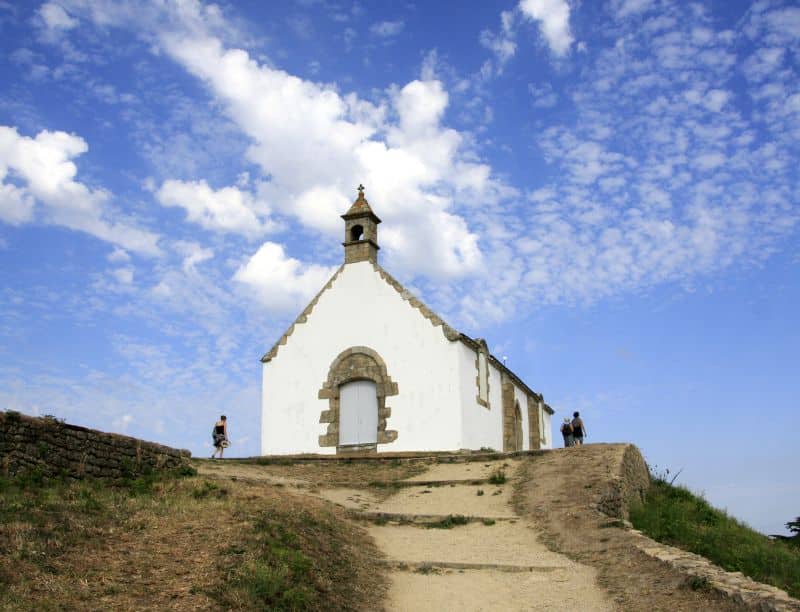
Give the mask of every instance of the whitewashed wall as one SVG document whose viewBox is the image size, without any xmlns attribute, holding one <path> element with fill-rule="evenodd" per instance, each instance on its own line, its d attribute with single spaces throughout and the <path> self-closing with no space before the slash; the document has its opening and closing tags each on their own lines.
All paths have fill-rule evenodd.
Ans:
<svg viewBox="0 0 800 612">
<path fill-rule="evenodd" d="M 376 351 L 385 361 L 388 374 L 399 387 L 399 395 L 386 397 L 386 403 L 393 411 L 387 422 L 387 430 L 398 430 L 398 439 L 393 443 L 379 446 L 378 451 L 431 450 L 456 450 L 462 447 L 460 402 L 462 394 L 459 353 L 462 342 L 450 342 L 444 336 L 441 327 L 436 327 L 402 298 L 398 292 L 382 279 L 368 261 L 346 265 L 330 289 L 324 292 L 305 323 L 296 326 L 286 345 L 280 346 L 276 357 L 263 365 L 262 390 L 262 454 L 285 454 L 302 452 L 335 453 L 335 447 L 319 447 L 318 437 L 327 432 L 327 424 L 318 423 L 321 412 L 328 409 L 328 400 L 317 399 L 317 393 L 326 379 L 333 360 L 344 350 L 353 346 L 366 346 Z M 492 393 L 499 390 L 499 381 L 491 379 Z"/>
<path fill-rule="evenodd" d="M 478 449 L 482 447 L 488 447 L 498 450 L 502 450 L 502 407 L 494 403 L 494 383 L 490 374 L 490 410 L 476 402 L 478 391 L 476 383 L 477 375 L 476 361 L 477 355 L 475 350 L 461 342 L 456 342 L 459 357 L 462 419 L 462 438 L 461 447 L 467 449 Z"/>
</svg>

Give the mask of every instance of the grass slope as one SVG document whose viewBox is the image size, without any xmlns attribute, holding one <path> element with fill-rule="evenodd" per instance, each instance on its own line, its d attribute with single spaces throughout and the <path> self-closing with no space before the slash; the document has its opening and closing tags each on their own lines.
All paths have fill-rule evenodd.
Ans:
<svg viewBox="0 0 800 612">
<path fill-rule="evenodd" d="M 213 609 L 276 610 L 378 609 L 386 586 L 376 561 L 379 554 L 360 528 L 346 521 L 337 508 L 266 485 L 172 475 L 143 478 L 113 487 L 98 481 L 68 482 L 38 478 L 0 480 L 0 610 L 110 609 L 156 609 L 209 610 Z"/>
<path fill-rule="evenodd" d="M 634 526 L 656 540 L 702 555 L 726 570 L 741 572 L 757 581 L 770 584 L 785 590 L 793 597 L 800 597 L 800 547 L 786 542 L 772 540 L 708 504 L 704 499 L 695 495 L 684 487 L 671 485 L 662 478 L 655 477 L 643 504 L 634 504 L 630 510 L 630 519 Z"/>
</svg>

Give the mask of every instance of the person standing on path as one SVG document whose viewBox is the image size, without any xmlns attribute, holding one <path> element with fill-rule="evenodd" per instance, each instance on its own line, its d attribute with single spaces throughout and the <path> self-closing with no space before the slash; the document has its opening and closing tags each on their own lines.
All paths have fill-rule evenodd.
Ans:
<svg viewBox="0 0 800 612">
<path fill-rule="evenodd" d="M 225 415 L 221 415 L 220 420 L 217 421 L 212 431 L 213 442 L 215 449 L 210 458 L 214 459 L 217 453 L 219 453 L 219 458 L 222 460 L 224 449 L 229 445 L 227 427 L 227 418 Z"/>
<path fill-rule="evenodd" d="M 582 445 L 584 437 L 587 436 L 585 425 L 580 416 L 580 412 L 576 411 L 573 414 L 573 419 L 571 423 L 572 428 L 572 432 L 574 440 L 574 445 Z"/>
<path fill-rule="evenodd" d="M 564 441 L 564 447 L 570 447 L 574 445 L 573 429 L 569 418 L 565 416 L 564 422 L 560 428 Z"/>
</svg>

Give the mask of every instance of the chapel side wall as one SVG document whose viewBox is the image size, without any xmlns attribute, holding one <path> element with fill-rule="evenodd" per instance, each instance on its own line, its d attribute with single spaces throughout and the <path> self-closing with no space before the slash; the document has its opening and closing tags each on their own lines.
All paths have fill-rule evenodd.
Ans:
<svg viewBox="0 0 800 612">
<path fill-rule="evenodd" d="M 393 443 L 378 445 L 378 452 L 417 450 L 458 450 L 461 446 L 461 426 L 458 354 L 458 343 L 446 339 L 441 326 L 435 326 L 384 280 L 369 261 L 345 265 L 331 287 L 322 293 L 305 323 L 295 325 L 285 344 L 280 346 L 276 356 L 263 366 L 262 391 L 262 454 L 335 453 L 336 447 L 320 447 L 318 438 L 328 432 L 328 423 L 320 423 L 321 412 L 329 410 L 329 399 L 318 399 L 318 393 L 327 378 L 332 363 L 343 350 L 356 346 L 364 346 L 376 351 L 385 363 L 388 374 L 397 385 L 398 395 L 386 396 L 386 406 L 392 410 L 385 429 L 399 432 Z"/>
<path fill-rule="evenodd" d="M 476 450 L 483 447 L 501 450 L 503 445 L 502 430 L 502 407 L 500 403 L 499 395 L 495 398 L 495 392 L 499 393 L 499 375 L 496 381 L 491 376 L 492 367 L 490 363 L 489 392 L 490 403 L 488 408 L 481 405 L 477 402 L 478 390 L 477 382 L 478 370 L 476 364 L 478 352 L 461 342 L 457 342 L 458 349 L 462 420 L 462 435 L 461 448 Z"/>
</svg>

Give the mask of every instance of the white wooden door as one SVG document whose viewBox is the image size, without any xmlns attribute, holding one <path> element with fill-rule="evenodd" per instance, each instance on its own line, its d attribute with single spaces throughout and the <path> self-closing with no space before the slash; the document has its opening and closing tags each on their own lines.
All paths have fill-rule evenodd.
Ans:
<svg viewBox="0 0 800 612">
<path fill-rule="evenodd" d="M 339 445 L 377 443 L 378 409 L 376 384 L 371 381 L 355 381 L 340 386 L 339 427 Z"/>
</svg>

